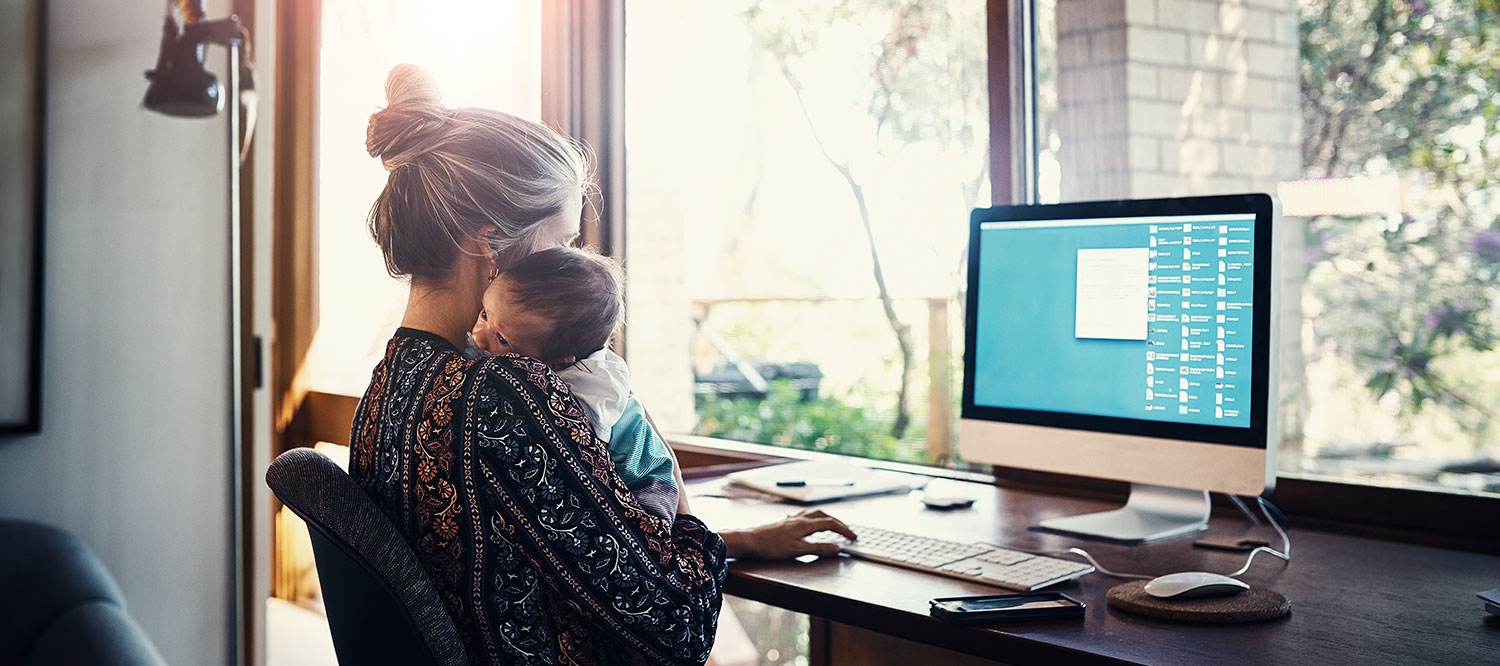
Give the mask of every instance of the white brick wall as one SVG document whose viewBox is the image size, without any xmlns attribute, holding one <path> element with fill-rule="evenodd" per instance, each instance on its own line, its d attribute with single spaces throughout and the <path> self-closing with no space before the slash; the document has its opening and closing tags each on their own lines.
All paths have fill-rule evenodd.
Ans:
<svg viewBox="0 0 1500 666">
<path fill-rule="evenodd" d="M 1236 72 L 1245 70 L 1248 65 L 1248 49 L 1243 37 L 1235 35 L 1224 35 L 1216 33 L 1196 33 L 1188 35 L 1189 64 L 1195 68 Z"/>
<path fill-rule="evenodd" d="M 1158 98 L 1163 100 L 1191 104 L 1216 103 L 1220 101 L 1220 82 L 1221 74 L 1210 70 L 1170 67 L 1159 67 L 1158 72 L 1159 83 Z"/>
<path fill-rule="evenodd" d="M 1132 136 L 1127 138 L 1129 158 L 1128 163 L 1130 171 L 1153 171 L 1164 168 L 1161 153 L 1161 141 L 1157 138 L 1142 136 Z"/>
<path fill-rule="evenodd" d="M 1293 79 L 1298 69 L 1298 51 L 1294 48 L 1289 48 L 1289 45 L 1258 42 L 1251 42 L 1247 44 L 1249 54 L 1249 70 L 1252 74 L 1256 74 L 1273 78 L 1282 78 L 1289 72 L 1293 73 Z"/>
<path fill-rule="evenodd" d="M 694 215 L 683 180 L 652 173 L 631 179 L 624 202 L 628 229 L 625 240 L 626 282 L 625 357 L 630 364 L 632 388 L 657 425 L 668 433 L 690 432 L 696 422 L 691 361 L 692 330 L 685 258 L 687 231 Z M 670 6 L 659 6 L 658 19 L 650 24 L 650 37 L 676 46 L 672 49 L 651 49 L 632 54 L 639 66 L 670 68 L 692 51 L 695 14 L 691 0 L 671 0 Z M 626 158 L 638 164 L 689 164 L 696 155 L 694 143 L 655 140 L 632 142 Z M 627 106 L 630 131 L 658 137 L 668 135 L 681 120 Z M 650 94 L 627 98 L 627 105 L 646 99 L 669 99 L 672 91 L 655 88 L 669 84 L 649 77 L 634 84 Z"/>
<path fill-rule="evenodd" d="M 1300 145 L 1300 124 L 1296 116 L 1279 110 L 1271 111 L 1252 110 L 1250 114 L 1250 139 L 1254 142 L 1281 145 Z"/>
<path fill-rule="evenodd" d="M 1136 25 L 1155 25 L 1157 21 L 1157 8 L 1155 2 L 1131 2 L 1127 0 L 1123 2 L 1124 6 L 1121 14 L 1127 24 Z"/>
<path fill-rule="evenodd" d="M 1272 15 L 1273 37 L 1273 42 L 1295 46 L 1299 43 L 1299 31 L 1298 18 L 1294 12 L 1282 12 Z"/>
<path fill-rule="evenodd" d="M 1211 34 L 1217 32 L 1218 20 L 1218 6 L 1198 0 L 1158 0 L 1155 25 L 1161 27 L 1199 34 Z"/>
<path fill-rule="evenodd" d="M 683 198 L 680 192 L 652 191 L 648 178 L 637 183 L 627 200 L 630 229 L 625 248 L 629 265 L 626 274 L 626 327 L 625 356 L 630 364 L 633 388 L 659 427 L 669 432 L 689 432 L 697 422 L 692 395 L 693 378 L 689 352 L 693 332 L 688 315 L 690 307 L 681 259 L 685 251 L 683 239 L 688 217 L 681 205 Z"/>
<path fill-rule="evenodd" d="M 1300 132 L 1296 6 L 1293 0 L 1057 0 L 1059 133 L 1062 147 L 1057 156 L 1063 172 L 1062 200 L 1126 196 L 1165 196 L 1243 191 L 1273 191 L 1274 184 L 1300 175 Z"/>
<path fill-rule="evenodd" d="M 1125 82 L 1127 89 L 1137 91 L 1144 95 L 1155 96 L 1160 89 L 1161 73 L 1162 68 L 1145 63 L 1127 62 L 1125 64 L 1127 78 Z"/>
<path fill-rule="evenodd" d="M 1191 175 L 1224 173 L 1222 166 L 1221 147 L 1219 143 L 1210 139 L 1200 138 L 1191 138 L 1177 142 L 1162 150 L 1162 168 L 1165 172 Z"/>
<path fill-rule="evenodd" d="M 1246 72 L 1233 74 L 1225 75 L 1223 100 L 1228 104 L 1247 109 L 1276 109 L 1285 107 L 1278 98 L 1278 80 L 1256 76 L 1251 76 Z"/>
<path fill-rule="evenodd" d="M 1191 127 L 1190 118 L 1183 115 L 1184 106 L 1181 102 L 1163 101 L 1155 99 L 1129 99 L 1126 105 L 1128 116 L 1128 127 L 1131 135 L 1142 135 L 1169 138 L 1181 138 L 1187 134 L 1187 129 Z"/>
<path fill-rule="evenodd" d="M 1236 3 L 1242 2 L 1250 6 L 1255 7 L 1262 8 L 1278 12 L 1290 13 L 1295 14 L 1297 4 L 1295 0 L 1229 0 Z"/>
<path fill-rule="evenodd" d="M 1276 26 L 1275 21 L 1276 14 L 1266 10 L 1250 8 L 1243 5 L 1233 4 L 1225 4 L 1218 7 L 1217 30 L 1219 34 L 1232 34 L 1241 35 L 1249 40 L 1267 42 L 1277 41 L 1275 37 Z"/>
<path fill-rule="evenodd" d="M 1129 61 L 1172 66 L 1185 66 L 1189 64 L 1189 34 L 1178 30 L 1159 29 L 1154 27 L 1132 27 L 1128 33 L 1126 54 Z"/>
</svg>

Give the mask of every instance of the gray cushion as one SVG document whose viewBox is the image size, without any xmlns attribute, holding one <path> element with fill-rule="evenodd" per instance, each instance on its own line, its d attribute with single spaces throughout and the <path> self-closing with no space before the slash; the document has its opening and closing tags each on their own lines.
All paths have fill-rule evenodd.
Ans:
<svg viewBox="0 0 1500 666">
<path fill-rule="evenodd" d="M 18 663 L 48 626 L 76 605 L 96 601 L 116 606 L 123 612 L 124 606 L 123 595 L 103 565 L 81 540 L 69 533 L 55 527 L 23 520 L 0 519 L 0 580 L 0 664 Z"/>
<path fill-rule="evenodd" d="M 467 656 L 456 628 L 421 563 L 387 517 L 344 471 L 322 454 L 308 448 L 296 448 L 279 455 L 267 469 L 266 482 L 281 501 L 346 555 L 357 555 L 350 566 L 364 567 L 368 582 L 384 581 L 389 595 L 361 589 L 362 596 L 394 606 L 409 619 L 435 663 L 441 666 L 467 666 Z M 340 626 L 348 627 L 350 633 L 361 624 L 339 616 L 340 610 L 348 608 L 348 600 L 339 600 L 326 588 L 324 594 L 335 646 L 342 660 L 355 649 L 368 649 L 372 641 L 395 640 L 391 636 L 341 635 Z M 331 561 L 324 555 L 337 552 L 325 550 L 318 553 L 319 576 L 351 586 L 359 575 L 329 576 L 324 567 L 345 564 Z"/>
<path fill-rule="evenodd" d="M 111 602 L 95 601 L 73 606 L 53 621 L 29 652 L 22 666 L 165 666 L 165 662 L 141 629 L 126 614 L 123 608 Z"/>
</svg>

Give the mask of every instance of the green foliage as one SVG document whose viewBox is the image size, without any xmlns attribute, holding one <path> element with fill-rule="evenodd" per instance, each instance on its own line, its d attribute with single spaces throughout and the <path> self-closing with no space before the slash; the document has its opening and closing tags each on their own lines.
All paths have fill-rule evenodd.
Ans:
<svg viewBox="0 0 1500 666">
<path fill-rule="evenodd" d="M 1494 178 L 1500 166 L 1500 2 L 1452 0 L 1302 0 L 1300 11 L 1302 105 L 1305 135 L 1303 149 L 1307 175 L 1314 178 L 1398 174 L 1409 189 L 1404 213 L 1365 217 L 1321 217 L 1309 220 L 1306 239 L 1309 287 L 1305 301 L 1317 351 L 1347 358 L 1365 378 L 1365 388 L 1378 399 L 1393 395 L 1406 419 L 1433 407 L 1444 410 L 1469 433 L 1483 432 L 1494 416 L 1490 407 L 1500 390 L 1493 378 L 1500 370 L 1500 358 L 1490 353 L 1496 341 L 1500 253 L 1500 185 Z"/>
<path fill-rule="evenodd" d="M 770 394 L 763 400 L 749 398 L 727 399 L 700 398 L 698 404 L 699 424 L 694 434 L 809 450 L 860 456 L 884 460 L 922 463 L 922 445 L 902 442 L 891 436 L 888 412 L 849 404 L 833 398 L 819 397 L 805 402 L 800 399 L 800 392 L 785 381 L 772 381 Z M 911 435 L 919 442 L 925 435 L 919 425 Z"/>
</svg>

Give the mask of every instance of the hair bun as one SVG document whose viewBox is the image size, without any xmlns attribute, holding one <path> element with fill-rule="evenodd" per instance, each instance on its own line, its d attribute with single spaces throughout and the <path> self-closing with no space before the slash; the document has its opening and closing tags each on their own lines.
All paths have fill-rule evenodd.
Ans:
<svg viewBox="0 0 1500 666">
<path fill-rule="evenodd" d="M 388 75 L 385 86 L 387 107 L 371 115 L 368 125 L 366 147 L 371 157 L 380 157 L 386 170 L 394 170 L 409 163 L 432 148 L 440 140 L 449 112 L 441 103 L 441 93 L 434 78 L 425 70 L 415 65 L 402 63 L 395 66 Z"/>
<path fill-rule="evenodd" d="M 423 106 L 441 108 L 441 94 L 435 79 L 425 70 L 413 64 L 403 63 L 393 67 L 386 80 L 385 89 L 388 107 Z"/>
</svg>

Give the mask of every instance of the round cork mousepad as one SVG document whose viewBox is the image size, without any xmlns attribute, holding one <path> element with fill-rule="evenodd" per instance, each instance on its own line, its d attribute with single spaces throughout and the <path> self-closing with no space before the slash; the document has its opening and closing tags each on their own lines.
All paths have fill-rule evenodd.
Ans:
<svg viewBox="0 0 1500 666">
<path fill-rule="evenodd" d="M 1256 587 L 1239 594 L 1229 596 L 1180 600 L 1163 599 L 1151 596 L 1143 590 L 1147 581 L 1139 580 L 1118 585 L 1107 591 L 1107 600 L 1110 605 L 1121 610 L 1144 616 L 1187 622 L 1210 623 L 1239 623 L 1263 621 L 1278 618 L 1290 612 L 1292 603 L 1284 596 L 1272 590 Z"/>
</svg>

